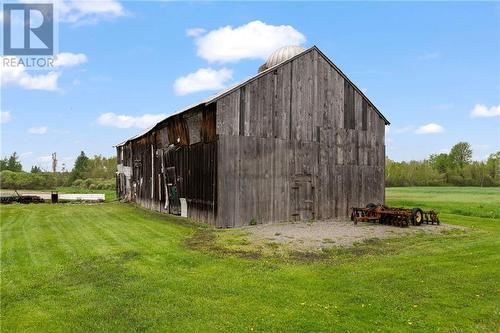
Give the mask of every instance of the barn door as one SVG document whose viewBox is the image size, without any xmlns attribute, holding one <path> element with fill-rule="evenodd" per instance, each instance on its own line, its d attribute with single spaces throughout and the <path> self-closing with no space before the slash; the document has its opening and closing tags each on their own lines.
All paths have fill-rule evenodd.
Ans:
<svg viewBox="0 0 500 333">
<path fill-rule="evenodd" d="M 167 167 L 164 174 L 165 182 L 167 188 L 168 202 L 168 210 L 170 214 L 179 215 L 181 214 L 181 207 L 177 189 L 176 174 L 175 167 Z"/>
<path fill-rule="evenodd" d="M 312 177 L 309 175 L 296 175 L 293 179 L 291 190 L 290 195 L 291 193 L 292 220 L 299 221 L 310 220 L 314 219 L 314 187 L 312 181 Z"/>
</svg>

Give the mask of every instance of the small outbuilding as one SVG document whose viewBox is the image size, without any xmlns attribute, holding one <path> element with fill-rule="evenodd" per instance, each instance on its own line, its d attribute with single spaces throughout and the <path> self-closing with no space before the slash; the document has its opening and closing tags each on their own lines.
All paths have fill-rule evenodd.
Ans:
<svg viewBox="0 0 500 333">
<path fill-rule="evenodd" d="M 351 207 L 384 202 L 385 127 L 389 122 L 360 89 L 355 86 L 338 67 L 315 46 L 307 49 L 290 45 L 275 51 L 259 69 L 258 74 L 232 87 L 172 115 L 145 131 L 117 145 L 116 191 L 119 198 L 157 211 L 180 215 L 207 222 L 218 227 L 235 227 L 258 223 L 347 217 Z"/>
</svg>

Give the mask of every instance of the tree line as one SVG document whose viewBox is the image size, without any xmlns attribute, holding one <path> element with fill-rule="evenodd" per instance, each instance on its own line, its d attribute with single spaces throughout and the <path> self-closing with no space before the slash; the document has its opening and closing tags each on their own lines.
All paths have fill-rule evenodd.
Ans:
<svg viewBox="0 0 500 333">
<path fill-rule="evenodd" d="M 449 153 L 431 154 L 429 158 L 422 161 L 409 161 L 397 162 L 386 158 L 385 178 L 387 187 L 404 186 L 482 186 L 487 187 L 496 186 L 500 186 L 500 151 L 490 155 L 485 161 L 473 161 L 472 158 L 473 151 L 469 143 L 464 142 L 460 142 L 453 146 Z"/>
<path fill-rule="evenodd" d="M 72 171 L 52 172 L 43 171 L 37 164 L 32 166 L 30 172 L 23 172 L 22 165 L 19 160 L 19 155 L 15 152 L 9 156 L 0 160 L 0 183 L 2 188 L 17 189 L 49 189 L 58 187 L 69 186 L 90 189 L 114 189 L 115 184 L 114 179 L 116 168 L 116 157 L 107 158 L 100 155 L 96 155 L 90 158 L 82 151 L 76 160 Z"/>
</svg>

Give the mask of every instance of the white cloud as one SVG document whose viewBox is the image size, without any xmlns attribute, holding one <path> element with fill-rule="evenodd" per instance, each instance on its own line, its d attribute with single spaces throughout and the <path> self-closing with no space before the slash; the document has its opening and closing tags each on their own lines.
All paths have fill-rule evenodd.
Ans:
<svg viewBox="0 0 500 333">
<path fill-rule="evenodd" d="M 121 3 L 116 0 L 55 0 L 55 10 L 57 10 L 58 19 L 62 22 L 76 24 L 96 23 L 100 20 L 105 19 L 113 19 L 127 14 Z M 45 0 L 20 0 L 20 2 L 26 2 L 30 3 L 37 2 L 48 2 Z"/>
<path fill-rule="evenodd" d="M 80 53 L 74 54 L 76 53 L 63 52 L 65 53 L 60 53 L 55 56 L 54 66 L 57 67 L 69 67 L 78 65 L 87 62 L 87 57 L 84 53 Z"/>
<path fill-rule="evenodd" d="M 206 31 L 205 29 L 201 28 L 191 28 L 186 30 L 186 35 L 190 37 L 197 37 L 205 33 Z"/>
<path fill-rule="evenodd" d="M 197 55 L 210 62 L 236 62 L 243 59 L 265 59 L 275 50 L 280 47 L 288 45 L 302 45 L 306 40 L 305 36 L 290 25 L 282 25 L 278 26 L 270 25 L 260 21 L 252 21 L 245 25 L 237 27 L 226 26 L 197 36 L 195 41 L 197 48 Z"/>
<path fill-rule="evenodd" d="M 500 105 L 492 106 L 488 108 L 486 105 L 480 104 L 476 104 L 472 111 L 471 111 L 470 115 L 472 118 L 483 117 L 491 117 L 500 116 Z"/>
<path fill-rule="evenodd" d="M 33 74 L 27 71 L 24 65 L 18 63 L 18 60 L 14 57 L 0 57 L 1 65 L 0 69 L 1 83 L 6 86 L 11 85 L 18 86 L 25 89 L 32 90 L 39 90 L 54 91 L 58 90 L 58 80 L 62 73 L 60 70 L 54 70 L 44 74 Z M 59 69 L 65 67 L 75 66 L 86 62 L 87 58 L 85 54 L 80 53 L 76 54 L 67 52 L 65 53 L 60 53 L 55 56 L 54 68 Z M 4 58 L 9 58 L 9 59 L 4 62 Z M 13 66 L 13 64 L 17 64 L 17 66 Z"/>
<path fill-rule="evenodd" d="M 61 73 L 60 72 L 52 71 L 46 74 L 41 74 L 35 75 L 31 74 L 26 71 L 24 66 L 21 65 L 13 67 L 8 66 L 4 66 L 4 57 L 1 58 L 2 64 L 0 68 L 1 80 L 2 85 L 16 85 L 25 89 L 36 90 L 45 90 L 52 91 L 57 90 L 57 85 L 58 79 Z"/>
<path fill-rule="evenodd" d="M 195 72 L 179 78 L 174 82 L 174 92 L 179 95 L 184 95 L 195 92 L 210 90 L 216 90 L 223 89 L 228 81 L 232 79 L 232 70 L 224 68 L 217 70 L 210 68 L 201 68 Z"/>
<path fill-rule="evenodd" d="M 140 128 L 147 128 L 151 126 L 164 119 L 165 119 L 166 115 L 164 114 L 146 114 L 137 117 L 133 116 L 123 115 L 118 115 L 114 113 L 105 113 L 98 116 L 97 122 L 99 125 L 106 126 L 121 128 L 129 128 L 133 127 Z"/>
<path fill-rule="evenodd" d="M 415 132 L 417 134 L 425 134 L 440 133 L 444 132 L 444 128 L 440 125 L 434 123 L 430 123 L 425 125 L 424 125 L 416 129 Z"/>
<path fill-rule="evenodd" d="M 9 111 L 1 111 L 0 123 L 3 124 L 10 122 L 11 118 L 12 120 L 11 112 Z"/>
<path fill-rule="evenodd" d="M 33 134 L 46 134 L 48 129 L 46 126 L 40 126 L 42 127 L 30 128 L 28 131 L 28 133 Z"/>
</svg>

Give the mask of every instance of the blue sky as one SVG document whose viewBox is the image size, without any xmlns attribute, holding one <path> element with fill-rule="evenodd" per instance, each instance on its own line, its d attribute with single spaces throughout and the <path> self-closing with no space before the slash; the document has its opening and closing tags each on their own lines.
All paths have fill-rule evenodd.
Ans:
<svg viewBox="0 0 500 333">
<path fill-rule="evenodd" d="M 24 168 L 28 170 L 34 163 L 48 169 L 50 153 L 56 151 L 60 161 L 70 167 L 81 149 L 88 154 L 114 155 L 113 145 L 138 132 L 150 122 L 210 95 L 224 87 L 253 75 L 271 49 L 287 44 L 316 45 L 342 69 L 392 123 L 386 135 L 387 155 L 394 160 L 424 159 L 431 153 L 445 152 L 457 141 L 468 141 L 473 147 L 476 160 L 500 149 L 500 3 L 425 2 L 419 3 L 395 2 L 311 3 L 289 2 L 265 3 L 197 2 L 117 2 L 113 0 L 87 3 L 65 0 L 59 15 L 59 65 L 51 72 L 25 70 L 22 74 L 2 72 L 1 104 L 2 116 L 2 157 L 14 151 L 21 155 Z"/>
</svg>

